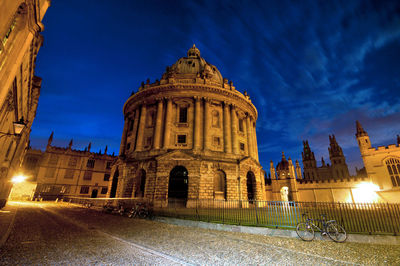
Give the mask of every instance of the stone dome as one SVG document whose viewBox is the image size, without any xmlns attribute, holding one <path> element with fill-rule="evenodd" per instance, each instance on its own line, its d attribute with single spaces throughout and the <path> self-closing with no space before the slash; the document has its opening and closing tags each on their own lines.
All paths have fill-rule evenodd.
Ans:
<svg viewBox="0 0 400 266">
<path fill-rule="evenodd" d="M 166 71 L 163 75 L 162 79 L 173 78 L 178 79 L 197 78 L 206 78 L 210 80 L 215 83 L 222 85 L 223 83 L 223 78 L 221 74 L 217 68 L 213 65 L 209 63 L 203 58 L 201 57 L 199 49 L 194 45 L 187 51 L 187 57 L 182 57 L 174 64 L 170 67 L 167 67 Z"/>
<path fill-rule="evenodd" d="M 278 163 L 276 167 L 277 171 L 282 170 L 280 171 L 285 170 L 289 170 L 289 164 L 285 157 L 284 153 L 282 151 L 282 158 L 281 162 Z"/>
</svg>

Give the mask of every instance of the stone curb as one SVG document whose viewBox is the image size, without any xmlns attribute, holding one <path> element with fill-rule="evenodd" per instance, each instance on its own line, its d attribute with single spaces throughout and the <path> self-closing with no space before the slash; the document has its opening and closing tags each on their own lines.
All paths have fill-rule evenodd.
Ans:
<svg viewBox="0 0 400 266">
<path fill-rule="evenodd" d="M 195 227 L 206 229 L 219 230 L 221 231 L 236 232 L 254 234 L 269 236 L 280 237 L 285 237 L 298 238 L 296 231 L 292 230 L 273 229 L 261 227 L 240 226 L 236 225 L 228 225 L 224 224 L 210 223 L 199 221 L 195 221 L 187 220 L 165 217 L 156 217 L 155 221 L 182 226 Z M 369 235 L 349 234 L 346 242 L 366 243 L 373 244 L 400 245 L 400 236 Z M 325 240 L 332 241 L 327 237 L 323 235 L 322 237 L 320 233 L 316 233 L 315 238 L 317 240 Z"/>
</svg>

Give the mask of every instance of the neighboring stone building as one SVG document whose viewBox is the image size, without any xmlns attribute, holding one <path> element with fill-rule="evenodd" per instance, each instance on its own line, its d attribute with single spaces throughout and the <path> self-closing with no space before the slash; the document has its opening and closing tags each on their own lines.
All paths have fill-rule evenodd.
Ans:
<svg viewBox="0 0 400 266">
<path fill-rule="evenodd" d="M 110 186 L 110 197 L 143 197 L 153 202 L 158 206 L 166 206 L 170 199 L 184 201 L 189 208 L 196 199 L 219 199 L 248 201 L 265 199 L 264 186 L 264 173 L 258 161 L 258 152 L 256 134 L 257 111 L 247 94 L 243 94 L 236 90 L 231 81 L 223 78 L 217 68 L 207 62 L 202 58 L 198 49 L 194 46 L 188 50 L 187 57 L 182 57 L 173 65 L 167 68 L 161 79 L 152 83 L 148 80 L 142 84 L 137 93 L 132 95 L 126 102 L 123 109 L 125 121 L 120 150 L 120 157 L 113 170 L 113 180 Z"/>
<path fill-rule="evenodd" d="M 28 144 L 31 125 L 35 117 L 41 85 L 41 79 L 34 75 L 35 62 L 38 51 L 42 44 L 43 38 L 40 34 L 44 27 L 41 22 L 51 1 L 45 0 L 1 0 L 0 6 L 0 115 L 0 208 L 4 205 L 9 195 L 12 186 L 11 179 L 18 169 Z M 13 127 L 13 123 L 19 121 L 25 123 L 26 127 L 20 135 L 16 136 Z"/>
<path fill-rule="evenodd" d="M 311 150 L 308 141 L 303 141 L 303 150 L 302 154 L 304 173 L 304 179 L 309 180 L 325 180 L 332 179 L 338 180 L 347 178 L 350 176 L 349 172 L 342 149 L 338 144 L 334 135 L 330 136 L 329 135 L 330 147 L 328 148 L 331 164 L 326 164 L 323 156 L 321 159 L 321 166 L 317 168 L 317 163 L 314 154 Z"/>
<path fill-rule="evenodd" d="M 365 168 L 369 181 L 379 186 L 379 194 L 384 200 L 392 202 L 395 201 L 400 202 L 400 136 L 397 134 L 397 144 L 393 144 L 386 146 L 380 146 L 376 148 L 372 147 L 369 137 L 367 133 L 358 121 L 356 123 L 356 136 Z"/>
<path fill-rule="evenodd" d="M 332 166 L 326 165 L 322 159 L 322 167 L 317 167 L 314 154 L 310 149 L 308 141 L 303 141 L 303 152 L 302 152 L 304 172 L 303 178 L 298 161 L 295 167 L 289 157 L 288 161 L 282 153 L 282 159 L 275 168 L 272 161 L 270 164 L 270 177 L 266 183 L 266 200 L 286 201 L 327 202 L 381 202 L 400 203 L 400 136 L 397 136 L 397 145 L 384 146 L 372 149 L 370 140 L 368 135 L 357 120 L 356 125 L 356 136 L 365 167 L 360 170 L 356 168 L 356 175 L 350 177 L 343 153 L 334 136 L 330 136 L 330 146 L 329 150 Z"/>
<path fill-rule="evenodd" d="M 105 197 L 107 193 L 112 163 L 116 161 L 116 156 L 107 154 L 107 146 L 104 152 L 91 152 L 91 143 L 84 151 L 72 149 L 72 140 L 70 141 L 69 146 L 65 148 L 52 146 L 53 132 L 49 139 L 45 152 L 29 149 L 25 157 L 24 164 L 24 171 L 30 178 L 33 182 L 36 181 L 37 185 L 34 197 L 36 198 L 40 197 L 46 200 L 60 199 L 69 196 L 98 198 L 96 197 Z"/>
</svg>

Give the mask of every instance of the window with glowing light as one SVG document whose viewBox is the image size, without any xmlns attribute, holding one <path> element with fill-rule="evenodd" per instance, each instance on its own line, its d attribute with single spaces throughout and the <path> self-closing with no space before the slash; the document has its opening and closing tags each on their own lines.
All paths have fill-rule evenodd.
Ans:
<svg viewBox="0 0 400 266">
<path fill-rule="evenodd" d="M 80 190 L 80 194 L 88 194 L 89 192 L 89 186 L 82 186 Z"/>
</svg>

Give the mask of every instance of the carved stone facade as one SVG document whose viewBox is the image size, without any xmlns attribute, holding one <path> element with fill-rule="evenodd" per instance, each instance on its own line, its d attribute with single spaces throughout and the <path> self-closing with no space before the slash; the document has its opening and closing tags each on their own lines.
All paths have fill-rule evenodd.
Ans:
<svg viewBox="0 0 400 266">
<path fill-rule="evenodd" d="M 243 94 L 236 90 L 232 83 L 224 79 L 216 67 L 206 62 L 200 55 L 200 51 L 194 45 L 189 50 L 187 56 L 179 59 L 175 64 L 167 68 L 161 79 L 152 83 L 148 80 L 126 102 L 123 109 L 125 120 L 121 143 L 119 159 L 113 170 L 113 181 L 110 185 L 110 197 L 144 197 L 159 206 L 166 206 L 169 201 L 178 199 L 190 207 L 194 200 L 201 199 L 242 200 L 247 202 L 254 199 L 261 200 L 265 199 L 264 186 L 264 173 L 258 161 L 256 130 L 257 111 L 247 94 Z"/>
<path fill-rule="evenodd" d="M 46 11 L 51 1 L 45 0 L 2 0 L 0 3 L 1 14 L 0 19 L 0 133 L 0 208 L 5 204 L 12 186 L 11 179 L 19 169 L 23 156 L 28 145 L 30 129 L 36 113 L 41 84 L 41 78 L 34 76 L 35 61 L 38 51 L 42 44 L 43 39 L 40 33 L 44 28 L 41 22 Z M 13 122 L 19 121 L 23 119 L 27 126 L 20 136 L 14 136 Z"/>
<path fill-rule="evenodd" d="M 104 152 L 91 152 L 91 143 L 83 150 L 77 150 L 72 148 L 73 141 L 71 140 L 68 147 L 57 147 L 51 145 L 53 138 L 53 132 L 50 137 L 45 151 L 35 150 L 29 149 L 25 156 L 23 165 L 24 173 L 29 175 L 29 181 L 37 184 L 33 197 L 48 200 L 61 199 L 67 197 L 80 197 L 103 198 L 107 195 L 108 185 L 110 181 L 110 174 L 112 166 L 116 159 L 116 156 L 107 154 L 107 145 Z"/>
</svg>

